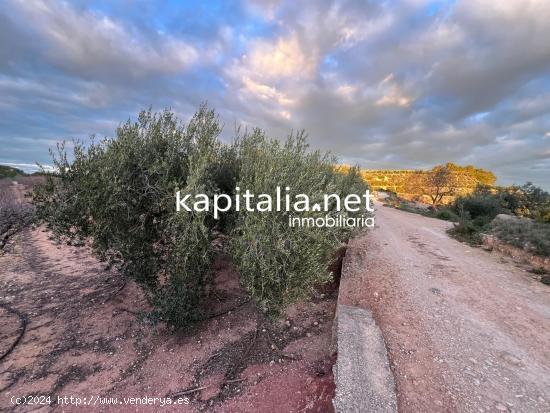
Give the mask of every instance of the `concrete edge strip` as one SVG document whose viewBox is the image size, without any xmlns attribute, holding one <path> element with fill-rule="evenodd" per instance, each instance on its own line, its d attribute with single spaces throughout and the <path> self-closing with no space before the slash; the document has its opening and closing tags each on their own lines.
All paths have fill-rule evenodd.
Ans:
<svg viewBox="0 0 550 413">
<path fill-rule="evenodd" d="M 369 310 L 353 306 L 341 304 L 339 295 L 333 330 L 333 347 L 337 352 L 337 358 L 334 368 L 334 375 L 336 388 L 333 403 L 336 413 L 365 412 L 373 413 L 384 412 L 397 412 L 397 401 L 394 378 L 390 366 L 385 343 L 381 331 Z M 346 279 L 346 265 L 342 270 L 341 285 Z M 348 261 L 351 257 L 346 255 Z"/>
</svg>

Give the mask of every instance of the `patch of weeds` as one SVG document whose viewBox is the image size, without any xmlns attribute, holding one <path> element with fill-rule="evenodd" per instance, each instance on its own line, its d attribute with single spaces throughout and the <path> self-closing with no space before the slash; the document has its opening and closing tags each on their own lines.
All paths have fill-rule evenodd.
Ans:
<svg viewBox="0 0 550 413">
<path fill-rule="evenodd" d="M 548 274 L 548 271 L 543 267 L 538 267 L 536 268 L 532 268 L 528 270 L 531 273 L 538 275 L 544 275 Z"/>
<path fill-rule="evenodd" d="M 550 256 L 550 224 L 526 219 L 520 220 L 499 220 L 492 223 L 491 228 L 494 235 L 501 240 L 511 245 L 540 256 Z"/>
<path fill-rule="evenodd" d="M 543 284 L 548 285 L 550 285 L 550 274 L 545 268 L 541 266 L 542 267 L 533 267 L 527 271 L 531 273 L 540 276 L 540 280 Z"/>
<path fill-rule="evenodd" d="M 454 222 L 458 221 L 459 219 L 458 215 L 451 209 L 445 206 L 436 208 L 430 207 L 420 207 L 408 201 L 404 200 L 397 200 L 390 203 L 385 203 L 382 205 L 389 207 L 412 213 L 421 215 L 427 217 L 439 219 Z"/>
<path fill-rule="evenodd" d="M 458 221 L 458 216 L 450 209 L 446 208 L 442 208 L 437 210 L 433 212 L 433 217 L 439 219 L 455 222 Z"/>
<path fill-rule="evenodd" d="M 482 235 L 481 228 L 472 223 L 472 221 L 461 221 L 452 228 L 448 230 L 449 235 L 461 242 L 467 243 L 472 246 L 480 246 L 482 243 Z"/>
</svg>

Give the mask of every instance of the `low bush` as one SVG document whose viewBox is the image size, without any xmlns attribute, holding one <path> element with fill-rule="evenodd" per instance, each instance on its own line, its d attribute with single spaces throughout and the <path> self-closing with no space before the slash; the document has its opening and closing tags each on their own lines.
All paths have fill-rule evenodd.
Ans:
<svg viewBox="0 0 550 413">
<path fill-rule="evenodd" d="M 436 209 L 433 213 L 433 216 L 436 218 L 449 221 L 453 221 L 453 222 L 458 220 L 458 217 L 456 213 L 452 210 L 448 208 L 444 207 L 440 209 Z"/>
<path fill-rule="evenodd" d="M 217 139 L 222 129 L 214 112 L 202 106 L 189 123 L 184 126 L 169 110 L 161 113 L 142 112 L 135 123 L 129 121 L 117 128 L 116 137 L 85 146 L 75 142 L 73 159 L 69 160 L 65 146 L 60 145 L 54 159 L 56 174 L 47 174 L 46 181 L 34 191 L 33 200 L 41 216 L 58 238 L 77 243 L 89 240 L 94 251 L 100 258 L 117 265 L 124 274 L 134 279 L 143 286 L 153 307 L 151 317 L 179 327 L 195 322 L 204 317 L 207 288 L 212 279 L 212 236 L 214 229 L 230 235 L 230 250 L 246 288 L 265 310 L 275 313 L 285 305 L 305 295 L 317 284 L 331 279 L 327 268 L 336 249 L 349 238 L 351 230 L 344 228 L 289 228 L 288 213 L 236 211 L 231 209 L 216 219 L 210 211 L 176 212 L 175 192 L 185 195 L 206 194 L 210 200 L 219 194 L 234 195 L 237 186 L 255 193 L 274 194 L 276 185 L 292 187 L 291 194 L 307 193 L 312 203 L 321 201 L 322 193 L 337 193 L 343 198 L 350 193 L 364 193 L 367 187 L 356 168 L 340 171 L 333 169 L 334 159 L 326 154 L 309 150 L 303 133 L 290 137 L 283 143 L 269 138 L 260 130 L 242 134 L 230 146 Z M 308 212 L 302 216 L 318 216 L 319 212 Z"/>
<path fill-rule="evenodd" d="M 548 274 L 547 270 L 543 267 L 537 267 L 529 270 L 529 272 L 530 272 L 537 275 L 544 275 Z"/>
<path fill-rule="evenodd" d="M 336 249 L 350 237 L 350 228 L 327 227 L 289 228 L 289 218 L 291 212 L 264 212 L 260 213 L 243 211 L 236 218 L 231 240 L 231 250 L 247 290 L 255 297 L 264 309 L 275 312 L 289 303 L 308 294 L 315 285 L 329 281 L 331 275 L 327 269 Z M 239 166 L 238 187 L 250 189 L 254 193 L 275 193 L 276 187 L 290 187 L 290 197 L 300 193 L 308 193 L 311 204 L 324 202 L 324 194 L 337 194 L 343 199 L 348 193 L 364 193 L 368 187 L 361 178 L 359 169 L 352 168 L 344 172 L 334 170 L 335 159 L 318 151 L 309 152 L 303 132 L 290 137 L 283 143 L 267 138 L 262 131 L 256 130 L 237 139 Z M 302 212 L 301 217 L 323 217 L 326 212 Z M 362 213 L 348 213 L 348 216 L 361 215 Z M 337 213 L 335 207 L 328 215 Z"/>
<path fill-rule="evenodd" d="M 463 211 L 468 213 L 471 219 L 475 220 L 478 219 L 479 224 L 490 222 L 493 219 L 500 213 L 507 212 L 501 205 L 498 198 L 489 194 L 482 194 L 474 193 L 468 196 L 459 198 L 455 201 L 454 206 L 455 211 Z"/>
<path fill-rule="evenodd" d="M 550 256 L 550 224 L 538 222 L 531 220 L 523 219 L 521 220 L 515 219 L 513 220 L 496 220 L 492 223 L 491 228 L 492 233 L 498 238 L 503 241 L 514 246 L 541 256 Z"/>
<path fill-rule="evenodd" d="M 461 205 L 472 214 L 473 219 L 478 215 L 486 215 L 492 218 L 499 213 L 506 213 L 529 218 L 544 222 L 550 222 L 550 194 L 529 182 L 521 186 L 495 187 L 481 185 L 471 194 L 465 197 L 458 198 L 455 202 L 455 208 Z"/>
<path fill-rule="evenodd" d="M 548 255 L 548 246 L 550 242 L 549 228 L 550 224 L 546 215 L 550 216 L 550 194 L 528 182 L 522 186 L 499 187 L 479 186 L 473 193 L 466 196 L 457 198 L 452 206 L 454 212 L 461 216 L 459 224 L 449 232 L 458 239 L 474 244 L 480 243 L 482 232 L 491 232 L 503 241 L 541 255 Z M 521 221 L 515 220 L 493 220 L 497 215 L 502 213 L 527 218 Z"/>
<path fill-rule="evenodd" d="M 469 244 L 473 246 L 477 246 L 481 244 L 482 240 L 482 233 L 484 229 L 484 226 L 480 226 L 476 224 L 476 222 L 472 221 L 467 211 L 461 210 L 458 216 L 458 221 L 448 232 L 451 236 L 458 240 Z"/>
<path fill-rule="evenodd" d="M 149 111 L 142 112 L 135 124 L 129 121 L 117 128 L 116 139 L 105 139 L 88 147 L 75 143 L 73 160 L 69 162 L 64 145 L 60 145 L 54 159 L 56 174 L 48 174 L 46 182 L 34 190 L 34 201 L 41 219 L 46 221 L 57 237 L 74 243 L 89 239 L 95 253 L 101 258 L 117 265 L 124 274 L 134 279 L 144 287 L 154 307 L 153 316 L 177 326 L 182 326 L 200 319 L 204 310 L 201 304 L 211 265 L 211 251 L 208 213 L 176 214 L 174 192 L 180 190 L 184 193 L 205 193 L 211 195 L 218 190 L 211 168 L 220 161 L 221 145 L 217 138 L 221 130 L 216 114 L 202 106 L 187 126 L 181 124 L 171 112 L 153 113 Z"/>
<path fill-rule="evenodd" d="M 403 211 L 417 214 L 432 218 L 455 222 L 458 221 L 458 216 L 453 209 L 446 206 L 441 206 L 436 208 L 432 207 L 420 207 L 416 205 L 412 202 L 397 197 L 392 199 L 384 199 L 384 206 L 392 207 Z"/>
</svg>

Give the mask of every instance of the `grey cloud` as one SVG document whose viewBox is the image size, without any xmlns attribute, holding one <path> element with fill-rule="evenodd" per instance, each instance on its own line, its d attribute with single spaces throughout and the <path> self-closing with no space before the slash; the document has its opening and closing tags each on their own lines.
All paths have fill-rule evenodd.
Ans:
<svg viewBox="0 0 550 413">
<path fill-rule="evenodd" d="M 292 130 L 306 128 L 313 146 L 331 150 L 343 160 L 375 168 L 383 167 L 402 168 L 427 167 L 443 162 L 469 163 L 491 169 L 506 183 L 531 180 L 550 189 L 550 79 L 550 4 L 546 1 L 507 1 L 445 2 L 434 14 L 415 1 L 391 2 L 337 1 L 307 2 L 277 1 L 252 1 L 248 8 L 269 30 L 245 37 L 243 30 L 220 23 L 199 44 L 170 32 L 160 34 L 151 25 L 100 14 L 69 3 L 33 1 L 12 3 L 10 13 L 0 6 L 0 139 L 10 146 L 1 156 L 18 163 L 47 159 L 46 148 L 55 138 L 84 137 L 91 133 L 112 134 L 118 122 L 150 105 L 157 109 L 170 106 L 185 118 L 204 99 L 218 109 L 226 127 L 224 138 L 230 138 L 234 123 L 263 127 L 271 134 L 282 138 Z"/>
<path fill-rule="evenodd" d="M 446 161 L 469 163 L 494 169 L 504 183 L 521 180 L 521 175 L 549 188 L 550 184 L 549 161 L 550 139 L 544 135 L 550 130 L 548 118 L 550 51 L 546 43 L 550 35 L 550 7 L 547 2 L 535 1 L 526 6 L 521 2 L 507 2 L 500 7 L 497 3 L 461 2 L 452 10 L 436 17 L 419 16 L 418 11 L 407 7 L 401 9 L 365 8 L 358 14 L 362 26 L 379 27 L 369 36 L 345 43 L 341 38 L 345 25 L 355 22 L 354 9 L 343 3 L 336 9 L 327 7 L 316 12 L 295 9 L 294 21 L 284 20 L 287 33 L 302 27 L 303 21 L 309 21 L 310 35 L 301 37 L 303 47 L 320 55 L 320 59 L 329 54 L 337 61 L 334 70 L 335 83 L 324 82 L 322 76 L 311 81 L 309 86 L 279 85 L 282 92 L 294 88 L 300 98 L 290 121 L 279 121 L 279 125 L 307 127 L 316 145 L 335 150 L 345 159 L 352 159 L 367 167 L 379 165 L 390 167 L 423 167 Z M 410 95 L 413 100 L 407 107 L 378 107 L 369 94 L 383 78 L 394 73 L 394 79 L 405 95 Z M 340 98 L 334 93 L 338 82 L 358 85 L 364 93 L 349 101 Z M 488 112 L 485 117 L 469 118 L 481 112 Z"/>
<path fill-rule="evenodd" d="M 40 51 L 42 58 L 68 73 L 81 77 L 122 81 L 129 78 L 138 78 L 150 73 L 175 73 L 184 69 L 193 64 L 198 56 L 197 51 L 191 46 L 180 40 L 150 31 L 145 35 L 128 25 L 105 16 L 101 16 L 89 11 L 79 12 L 68 4 L 58 2 L 38 0 L 17 0 L 12 4 L 15 17 L 13 25 L 24 24 L 26 28 L 41 46 Z"/>
</svg>

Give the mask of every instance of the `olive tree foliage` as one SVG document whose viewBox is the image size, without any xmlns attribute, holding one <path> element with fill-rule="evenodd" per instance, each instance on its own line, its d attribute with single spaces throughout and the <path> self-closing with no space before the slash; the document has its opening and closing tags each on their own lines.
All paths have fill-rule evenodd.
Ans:
<svg viewBox="0 0 550 413">
<path fill-rule="evenodd" d="M 202 106 L 187 125 L 182 125 L 170 111 L 155 113 L 148 111 L 141 112 L 136 123 L 128 121 L 117 129 L 115 138 L 93 143 L 88 147 L 75 143 L 73 161 L 69 161 L 64 145 L 60 145 L 54 157 L 56 173 L 48 176 L 46 183 L 35 190 L 34 201 L 39 213 L 57 236 L 74 241 L 90 240 L 93 250 L 102 258 L 119 265 L 122 272 L 144 286 L 155 309 L 152 315 L 177 325 L 184 325 L 201 317 L 200 306 L 208 279 L 212 255 L 206 213 L 176 214 L 174 192 L 214 194 L 218 189 L 212 175 L 220 161 L 221 145 L 217 138 L 222 129 L 214 112 Z"/>
<path fill-rule="evenodd" d="M 331 277 L 326 265 L 334 258 L 333 254 L 350 236 L 350 228 L 302 227 L 289 228 L 289 216 L 294 215 L 302 217 L 322 217 L 327 213 L 311 211 L 299 213 L 284 211 L 279 211 L 250 212 L 243 209 L 238 215 L 231 235 L 231 251 L 245 286 L 265 310 L 276 312 L 286 305 L 310 293 L 314 286 L 329 281 Z M 343 173 L 334 169 L 335 159 L 327 154 L 316 151 L 309 151 L 304 132 L 290 136 L 284 143 L 267 138 L 261 130 L 257 129 L 238 137 L 236 144 L 239 162 L 238 186 L 256 193 L 274 194 L 278 185 L 284 192 L 286 187 L 290 188 L 290 199 L 301 193 L 308 194 L 311 206 L 324 203 L 324 194 L 338 194 L 342 199 L 349 193 L 364 193 L 368 187 L 361 177 L 358 168 L 352 168 Z M 333 216 L 337 213 L 335 201 L 331 198 L 331 209 L 328 214 Z"/>
<path fill-rule="evenodd" d="M 183 124 L 169 111 L 154 113 L 150 110 L 141 112 L 136 122 L 127 121 L 117 129 L 116 136 L 86 146 L 76 143 L 71 161 L 63 143 L 53 155 L 56 172 L 48 175 L 45 183 L 34 190 L 34 201 L 40 218 L 46 222 L 57 237 L 74 242 L 88 242 L 98 256 L 118 266 L 122 272 L 142 285 L 152 305 L 152 316 L 178 327 L 188 325 L 204 317 L 207 288 L 212 279 L 212 241 L 214 230 L 230 234 L 230 250 L 247 290 L 265 309 L 275 312 L 288 303 L 307 294 L 313 286 L 329 279 L 327 268 L 335 249 L 350 236 L 350 230 L 339 228 L 289 228 L 288 213 L 236 211 L 232 208 L 215 221 L 210 211 L 176 212 L 175 192 L 181 190 L 181 196 L 203 194 L 211 198 L 220 193 L 233 196 L 237 186 L 255 193 L 275 194 L 275 186 L 290 186 L 293 194 L 304 193 L 309 195 L 312 203 L 323 201 L 322 193 L 335 193 L 345 197 L 349 192 L 362 193 L 367 187 L 356 168 L 343 172 L 334 170 L 334 159 L 326 154 L 308 150 L 304 133 L 291 137 L 284 143 L 268 138 L 259 130 L 238 135 L 233 144 L 224 144 L 218 139 L 221 129 L 216 113 L 202 105 L 189 123 Z M 302 215 L 319 216 L 318 211 Z"/>
</svg>

